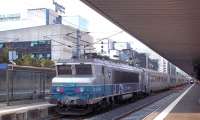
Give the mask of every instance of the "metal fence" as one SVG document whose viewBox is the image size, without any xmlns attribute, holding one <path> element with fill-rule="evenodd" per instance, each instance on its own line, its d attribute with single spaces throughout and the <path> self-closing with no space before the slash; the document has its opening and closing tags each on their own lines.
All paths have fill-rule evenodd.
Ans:
<svg viewBox="0 0 200 120">
<path fill-rule="evenodd" d="M 30 99 L 34 99 L 43 98 L 47 95 L 48 95 L 51 85 L 51 81 L 52 79 L 56 74 L 54 69 L 43 68 L 29 67 L 16 66 L 11 69 L 7 71 L 0 71 L 0 101 L 7 101 L 5 100 L 9 99 L 9 101 L 19 100 Z"/>
</svg>

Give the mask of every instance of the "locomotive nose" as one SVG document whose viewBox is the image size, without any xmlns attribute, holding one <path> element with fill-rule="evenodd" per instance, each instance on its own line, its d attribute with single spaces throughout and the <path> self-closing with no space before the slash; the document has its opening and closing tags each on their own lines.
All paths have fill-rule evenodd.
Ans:
<svg viewBox="0 0 200 120">
<path fill-rule="evenodd" d="M 65 96 L 61 102 L 66 105 L 71 105 L 79 103 L 80 99 L 78 97 L 66 96 Z"/>
<path fill-rule="evenodd" d="M 64 87 L 57 87 L 56 90 L 57 92 L 63 94 L 64 92 Z"/>
</svg>

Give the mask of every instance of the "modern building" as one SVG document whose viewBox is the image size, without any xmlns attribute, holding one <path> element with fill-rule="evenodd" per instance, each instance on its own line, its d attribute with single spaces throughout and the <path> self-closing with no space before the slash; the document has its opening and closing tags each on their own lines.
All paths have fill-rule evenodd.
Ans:
<svg viewBox="0 0 200 120">
<path fill-rule="evenodd" d="M 176 66 L 169 62 L 168 63 L 168 67 L 169 65 L 168 70 L 168 74 L 175 76 L 176 76 Z"/>
<path fill-rule="evenodd" d="M 12 60 L 19 58 L 26 54 L 30 54 L 33 57 L 51 59 L 55 61 L 59 59 L 65 59 L 73 57 L 77 57 L 79 53 L 83 54 L 93 50 L 91 42 L 94 40 L 88 33 L 83 31 L 87 31 L 88 21 L 80 16 L 75 16 L 69 17 L 63 16 L 65 13 L 65 8 L 57 0 L 53 0 L 53 4 L 49 6 L 55 6 L 55 10 L 44 8 L 29 9 L 20 11 L 6 11 L 4 14 L 0 13 L 0 51 L 5 47 L 9 48 L 9 59 Z"/>
<path fill-rule="evenodd" d="M 131 49 L 124 49 L 122 50 L 121 50 L 119 59 L 123 61 L 126 61 L 127 62 L 135 58 L 134 57 L 136 51 L 135 51 Z"/>
<path fill-rule="evenodd" d="M 74 27 L 74 28 L 82 30 L 88 30 L 89 26 L 89 21 L 86 19 L 82 17 L 77 15 L 78 16 L 62 16 L 62 24 Z"/>
<path fill-rule="evenodd" d="M 151 59 L 146 55 L 148 54 L 142 53 L 138 53 L 137 51 L 133 50 L 132 49 L 130 43 L 126 42 L 116 42 L 110 39 L 104 39 L 99 45 L 98 43 L 98 47 L 102 47 L 96 50 L 100 50 L 99 53 L 104 56 L 107 56 L 112 59 L 119 60 L 127 62 L 132 65 L 137 67 L 146 68 L 152 69 L 158 71 L 159 66 L 158 62 L 160 62 L 156 59 Z"/>
<path fill-rule="evenodd" d="M 159 60 L 159 70 L 157 71 L 165 73 L 172 75 L 174 75 L 174 77 L 177 73 L 177 69 L 178 70 L 176 66 L 168 61 L 164 58 L 161 58 L 160 62 Z M 183 72 L 182 70 L 182 72 L 181 75 Z"/>
<path fill-rule="evenodd" d="M 120 52 L 119 50 L 110 50 L 110 56 L 109 54 L 110 59 L 119 60 Z"/>
<path fill-rule="evenodd" d="M 62 18 L 58 13 L 53 10 L 45 8 L 39 8 L 35 9 L 29 9 L 21 11 L 15 11 L 9 12 L 2 14 L 0 14 L 0 31 L 10 30 L 14 29 L 18 29 L 30 27 L 46 25 L 57 24 L 61 24 L 62 22 Z"/>
<path fill-rule="evenodd" d="M 110 51 L 113 50 L 114 50 L 113 41 L 114 40 L 109 39 L 105 39 L 103 40 L 99 43 L 96 43 L 97 52 L 104 56 L 110 56 Z"/>
<path fill-rule="evenodd" d="M 125 42 L 117 42 L 107 38 L 107 39 L 102 40 L 99 44 L 98 42 L 96 46 L 97 50 L 97 53 L 101 54 L 101 55 L 110 57 L 112 59 L 118 60 L 120 59 L 121 61 L 120 57 L 122 50 L 129 49 L 131 49 L 130 44 L 131 43 Z M 122 56 L 121 58 L 123 58 Z"/>
<path fill-rule="evenodd" d="M 72 27 L 60 24 L 54 24 L 50 25 L 45 25 L 33 27 L 17 29 L 14 30 L 0 31 L 0 50 L 4 48 L 5 47 L 9 48 L 9 54 L 10 58 L 15 59 L 20 57 L 26 54 L 31 54 L 32 57 L 43 58 L 50 59 L 56 61 L 60 59 L 68 59 L 74 56 L 76 52 L 77 48 L 77 40 L 79 40 L 79 45 L 78 50 L 79 48 L 81 54 L 93 51 L 93 48 L 91 43 L 93 42 L 93 38 L 87 32 L 81 31 Z"/>
<path fill-rule="evenodd" d="M 135 66 L 144 68 L 148 68 L 148 59 L 149 59 L 147 55 L 145 53 L 141 53 L 135 52 L 135 56 L 134 54 L 135 60 Z"/>
<path fill-rule="evenodd" d="M 114 49 L 121 50 L 128 49 L 132 49 L 131 46 L 132 45 L 128 42 L 118 42 L 114 41 L 113 43 Z"/>
<path fill-rule="evenodd" d="M 152 69 L 158 71 L 158 67 L 159 67 L 158 63 L 158 59 L 152 59 L 147 56 L 147 54 L 143 53 L 138 53 L 137 51 L 130 49 L 123 49 L 122 51 L 121 49 L 120 56 L 120 60 L 128 62 L 134 66 L 144 68 Z"/>
<path fill-rule="evenodd" d="M 150 59 L 149 57 L 148 62 L 148 68 L 151 69 L 158 71 L 159 69 L 159 60 L 157 59 Z"/>
<path fill-rule="evenodd" d="M 169 65 L 167 60 L 165 58 L 161 58 L 159 62 L 159 71 L 158 69 L 159 72 L 168 73 L 168 66 L 169 68 L 168 64 Z"/>
</svg>

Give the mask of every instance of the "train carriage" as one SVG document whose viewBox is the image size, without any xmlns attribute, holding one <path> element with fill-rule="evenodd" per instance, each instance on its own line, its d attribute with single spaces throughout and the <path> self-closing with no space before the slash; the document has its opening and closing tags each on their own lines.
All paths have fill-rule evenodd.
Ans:
<svg viewBox="0 0 200 120">
<path fill-rule="evenodd" d="M 148 86 L 150 90 L 150 92 L 152 92 L 168 89 L 170 87 L 169 80 L 169 75 L 165 73 L 161 73 L 156 71 L 148 70 L 146 70 L 148 76 L 148 80 L 150 83 L 150 85 Z"/>
</svg>

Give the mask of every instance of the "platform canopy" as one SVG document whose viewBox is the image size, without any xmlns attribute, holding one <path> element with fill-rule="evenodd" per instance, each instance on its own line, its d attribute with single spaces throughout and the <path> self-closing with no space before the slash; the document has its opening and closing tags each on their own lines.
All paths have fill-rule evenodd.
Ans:
<svg viewBox="0 0 200 120">
<path fill-rule="evenodd" d="M 121 28 L 132 35 L 151 48 L 167 59 L 174 64 L 178 66 L 189 74 L 193 74 L 193 67 L 194 61 L 198 61 L 200 57 L 200 0 L 82 0 L 82 1 Z"/>
</svg>

